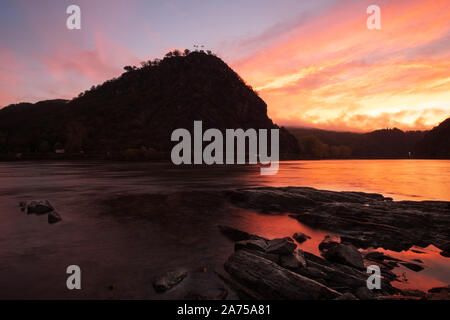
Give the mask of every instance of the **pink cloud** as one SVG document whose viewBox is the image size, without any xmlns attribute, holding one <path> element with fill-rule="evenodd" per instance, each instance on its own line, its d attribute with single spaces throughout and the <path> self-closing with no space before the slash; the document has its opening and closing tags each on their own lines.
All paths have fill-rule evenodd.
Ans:
<svg viewBox="0 0 450 320">
<path fill-rule="evenodd" d="M 84 49 L 70 45 L 64 48 L 60 48 L 53 56 L 43 58 L 43 60 L 48 69 L 49 74 L 60 80 L 64 80 L 72 73 L 92 81 L 103 81 L 121 74 L 123 66 L 130 64 L 135 64 L 139 62 L 139 59 L 122 45 L 106 40 L 101 34 L 97 33 L 95 37 L 95 47 L 91 49 Z"/>
<path fill-rule="evenodd" d="M 17 90 L 20 86 L 20 82 L 19 75 L 24 70 L 24 66 L 20 63 L 19 59 L 15 56 L 13 52 L 7 48 L 3 47 L 0 47 L 0 107 L 7 105 L 11 103 L 15 102 L 15 98 L 18 94 Z"/>
</svg>

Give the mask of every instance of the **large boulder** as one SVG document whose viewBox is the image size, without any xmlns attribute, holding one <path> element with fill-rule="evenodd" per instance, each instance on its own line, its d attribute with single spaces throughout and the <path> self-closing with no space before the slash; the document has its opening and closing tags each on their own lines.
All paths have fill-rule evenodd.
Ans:
<svg viewBox="0 0 450 320">
<path fill-rule="evenodd" d="M 320 283 L 290 271 L 269 260 L 263 258 L 244 250 L 241 250 L 231 255 L 225 264 L 225 270 L 237 281 L 251 291 L 255 292 L 264 299 L 292 299 L 296 300 L 315 299 L 333 299 L 339 297 L 340 293 Z"/>
</svg>

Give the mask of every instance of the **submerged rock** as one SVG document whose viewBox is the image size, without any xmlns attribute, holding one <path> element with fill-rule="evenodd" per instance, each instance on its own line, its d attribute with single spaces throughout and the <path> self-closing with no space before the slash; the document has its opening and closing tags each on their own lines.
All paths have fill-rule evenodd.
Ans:
<svg viewBox="0 0 450 320">
<path fill-rule="evenodd" d="M 34 200 L 27 203 L 27 213 L 30 214 L 37 214 L 39 215 L 48 213 L 54 210 L 53 206 L 52 206 L 48 200 Z"/>
<path fill-rule="evenodd" d="M 172 288 L 181 282 L 187 275 L 187 271 L 181 270 L 177 270 L 175 271 L 167 272 L 167 273 L 155 279 L 154 283 L 153 281 L 153 286 L 156 291 L 161 293 L 162 292 L 166 291 Z"/>
<path fill-rule="evenodd" d="M 49 224 L 53 224 L 58 222 L 62 220 L 62 218 L 60 214 L 56 211 L 53 211 L 48 213 L 48 222 Z"/>
</svg>

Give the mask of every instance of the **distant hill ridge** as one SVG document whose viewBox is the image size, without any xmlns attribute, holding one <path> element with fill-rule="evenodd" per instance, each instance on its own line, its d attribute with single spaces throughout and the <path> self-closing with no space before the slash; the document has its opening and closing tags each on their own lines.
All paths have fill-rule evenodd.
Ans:
<svg viewBox="0 0 450 320">
<path fill-rule="evenodd" d="M 303 158 L 404 158 L 441 158 L 446 159 L 450 158 L 450 117 L 439 125 L 429 131 L 403 131 L 397 128 L 389 129 L 382 129 L 367 133 L 341 132 L 332 131 L 310 128 L 287 128 L 298 140 L 301 148 Z"/>
</svg>

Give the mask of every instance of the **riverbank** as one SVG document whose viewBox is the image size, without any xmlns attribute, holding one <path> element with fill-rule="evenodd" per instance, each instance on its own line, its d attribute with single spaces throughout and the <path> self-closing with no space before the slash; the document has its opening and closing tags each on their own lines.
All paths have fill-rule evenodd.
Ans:
<svg viewBox="0 0 450 320">
<path fill-rule="evenodd" d="M 215 278 L 207 283 L 200 282 L 206 292 L 200 293 L 194 279 L 199 277 L 199 270 L 167 270 L 153 285 L 162 298 L 190 298 L 188 293 L 195 289 L 196 296 L 205 299 L 225 299 L 231 296 L 237 296 L 242 299 L 305 299 L 309 300 L 332 299 L 449 299 L 448 282 L 427 278 L 430 260 L 437 259 L 448 267 L 450 263 L 450 202 L 438 201 L 395 201 L 379 194 L 358 192 L 335 192 L 302 187 L 260 187 L 219 191 L 182 193 L 156 197 L 147 195 L 119 197 L 109 203 L 111 214 L 118 209 L 124 215 L 141 207 L 150 208 L 158 204 L 159 212 L 166 215 L 165 210 L 161 211 L 169 201 L 171 206 L 179 206 L 187 210 L 210 211 L 215 205 L 219 210 L 231 213 L 236 208 L 258 213 L 260 219 L 270 216 L 286 216 L 315 230 L 321 230 L 321 239 L 299 231 L 292 234 L 277 238 L 269 238 L 237 228 L 231 224 L 219 224 L 215 232 L 219 232 L 232 242 L 234 248 L 222 265 L 214 266 L 214 272 L 223 280 L 222 284 Z M 370 266 L 377 266 L 381 273 L 380 289 L 368 290 L 366 282 L 369 276 L 366 269 Z M 409 257 L 410 253 L 417 253 L 421 259 Z M 202 277 L 210 277 L 211 269 Z M 438 251 L 437 257 L 430 247 Z"/>
</svg>

